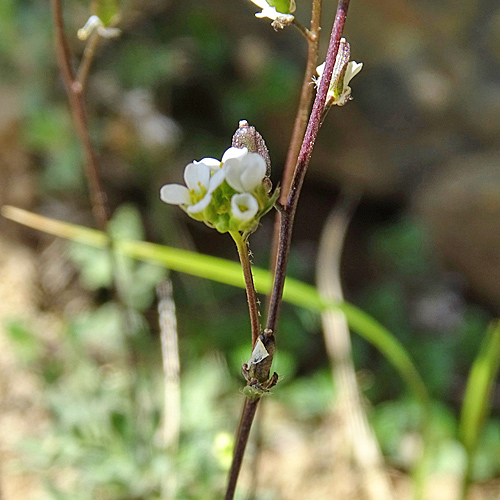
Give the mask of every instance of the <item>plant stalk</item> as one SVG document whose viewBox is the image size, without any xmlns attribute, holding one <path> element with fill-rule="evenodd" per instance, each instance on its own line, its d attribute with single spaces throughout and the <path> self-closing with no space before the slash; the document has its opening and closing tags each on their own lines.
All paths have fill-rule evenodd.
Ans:
<svg viewBox="0 0 500 500">
<path fill-rule="evenodd" d="M 289 190 L 297 160 L 306 129 L 313 101 L 314 90 L 313 79 L 318 64 L 319 42 L 320 27 L 322 7 L 322 0 L 313 0 L 311 20 L 311 27 L 306 37 L 308 44 L 308 48 L 306 68 L 303 81 L 299 104 L 282 177 L 280 199 L 280 203 L 284 205 L 287 200 Z M 275 217 L 273 237 L 272 241 L 270 265 L 271 269 L 275 269 L 279 242 L 280 226 L 280 215 L 278 212 Z"/>
<path fill-rule="evenodd" d="M 66 90 L 68 95 L 71 111 L 79 137 L 83 147 L 85 156 L 85 171 L 91 196 L 92 210 L 98 226 L 101 230 L 105 231 L 107 227 L 108 215 L 106 205 L 106 199 L 102 189 L 98 171 L 97 160 L 90 137 L 87 114 L 82 92 L 81 91 L 82 87 L 77 81 L 71 63 L 71 54 L 65 33 L 63 16 L 61 4 L 61 0 L 52 0 L 52 7 L 55 29 L 55 35 L 58 60 Z"/>
<path fill-rule="evenodd" d="M 238 232 L 230 232 L 236 244 L 243 272 L 248 303 L 252 335 L 252 350 L 255 345 L 260 334 L 260 327 L 258 305 L 258 301 L 253 278 L 249 254 L 247 239 L 243 238 Z"/>
<path fill-rule="evenodd" d="M 323 111 L 344 26 L 350 0 L 339 0 L 338 6 L 328 48 L 323 76 L 320 82 L 298 158 L 288 197 L 283 209 L 280 213 L 281 220 L 280 229 L 280 234 L 275 272 L 275 278 L 268 313 L 267 328 L 275 333 L 280 310 L 292 235 L 293 224 L 300 193 L 310 160 L 321 122 L 321 118 Z"/>
<path fill-rule="evenodd" d="M 237 434 L 237 440 L 235 446 L 228 482 L 225 498 L 225 500 L 233 500 L 237 482 L 248 439 L 252 425 L 260 399 L 252 400 L 246 398 L 244 404 L 240 423 Z"/>
<path fill-rule="evenodd" d="M 99 34 L 96 29 L 91 35 L 85 48 L 84 51 L 83 57 L 79 66 L 75 82 L 73 84 L 73 88 L 74 92 L 80 93 L 84 92 L 91 65 L 93 61 L 97 48 L 101 39 Z"/>
</svg>

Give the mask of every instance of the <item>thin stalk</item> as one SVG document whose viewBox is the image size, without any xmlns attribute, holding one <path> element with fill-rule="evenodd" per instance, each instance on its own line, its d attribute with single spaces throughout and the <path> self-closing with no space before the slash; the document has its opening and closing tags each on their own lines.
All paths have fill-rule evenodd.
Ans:
<svg viewBox="0 0 500 500">
<path fill-rule="evenodd" d="M 299 154 L 298 160 L 287 201 L 280 213 L 281 221 L 277 260 L 275 270 L 275 277 L 267 321 L 267 328 L 275 333 L 279 315 L 291 242 L 293 224 L 300 193 L 310 160 L 319 129 L 323 111 L 344 26 L 350 0 L 339 0 L 337 11 L 333 27 L 325 63 L 325 67 L 315 99 L 302 145 Z"/>
<path fill-rule="evenodd" d="M 312 31 L 308 29 L 301 23 L 295 18 L 294 18 L 292 22 L 292 25 L 296 27 L 303 36 L 310 42 L 314 40 L 315 36 L 312 32 Z"/>
<path fill-rule="evenodd" d="M 249 254 L 247 239 L 243 238 L 238 232 L 230 232 L 236 244 L 243 272 L 244 277 L 251 324 L 252 338 L 252 350 L 255 345 L 260 334 L 260 327 L 258 306 L 258 302 L 252 272 Z"/>
<path fill-rule="evenodd" d="M 313 80 L 318 64 L 319 42 L 320 26 L 322 7 L 322 0 L 314 0 L 312 8 L 311 27 L 306 37 L 308 42 L 308 50 L 306 68 L 303 81 L 298 110 L 295 121 L 282 179 L 280 200 L 282 204 L 286 203 L 293 174 L 297 161 L 298 156 L 306 129 L 313 100 L 314 89 Z"/>
<path fill-rule="evenodd" d="M 95 219 L 99 228 L 105 231 L 107 227 L 108 216 L 106 206 L 106 199 L 100 183 L 97 161 L 90 137 L 88 125 L 88 118 L 82 92 L 78 91 L 79 85 L 75 85 L 76 79 L 71 63 L 71 54 L 64 30 L 64 22 L 62 13 L 61 0 L 52 0 L 52 6 L 55 29 L 56 45 L 59 64 L 69 100 L 71 111 L 79 137 L 83 147 L 85 156 L 85 171 L 91 196 L 92 208 Z"/>
<path fill-rule="evenodd" d="M 306 37 L 308 44 L 307 62 L 303 81 L 298 109 L 291 138 L 284 170 L 282 175 L 280 203 L 285 204 L 289 193 L 289 190 L 297 160 L 306 129 L 313 100 L 314 90 L 314 86 L 312 83 L 318 64 L 319 42 L 320 27 L 322 7 L 322 0 L 313 0 L 311 20 L 311 27 Z M 275 218 L 273 238 L 271 248 L 271 269 L 275 268 L 278 249 L 280 229 L 280 215 L 278 212 Z"/>
<path fill-rule="evenodd" d="M 78 69 L 76 80 L 73 84 L 73 91 L 77 93 L 82 93 L 84 92 L 91 65 L 93 61 L 95 54 L 101 38 L 97 30 L 94 30 L 89 39 L 85 48 L 82 60 Z"/>
<path fill-rule="evenodd" d="M 301 189 L 317 136 L 335 62 L 337 55 L 350 0 L 340 0 L 338 6 L 328 49 L 323 76 L 319 87 L 299 154 L 289 194 L 281 214 L 281 225 L 276 267 L 267 323 L 267 330 L 274 334 L 277 324 L 282 298 L 294 218 Z M 245 402 L 236 439 L 235 450 L 229 476 L 225 500 L 233 500 L 239 473 L 250 431 L 255 415 L 259 399 L 251 400 L 247 398 Z M 317 8 L 321 3 L 315 0 L 314 4 Z M 238 247 L 239 252 L 241 257 L 240 247 Z"/>
<path fill-rule="evenodd" d="M 260 399 L 252 400 L 246 398 L 245 401 L 237 435 L 237 439 L 234 451 L 233 458 L 229 475 L 227 488 L 225 498 L 225 500 L 233 500 L 236 486 L 246 446 L 252 425 Z"/>
<path fill-rule="evenodd" d="M 55 37 L 58 61 L 68 97 L 71 112 L 77 133 L 84 151 L 85 159 L 85 172 L 89 189 L 93 214 L 97 225 L 106 235 L 106 245 L 109 255 L 113 278 L 113 294 L 122 313 L 121 321 L 124 334 L 124 341 L 128 344 L 130 357 L 129 362 L 131 367 L 135 367 L 137 363 L 136 351 L 131 333 L 132 326 L 135 322 L 130 310 L 126 305 L 124 298 L 129 288 L 120 275 L 117 261 L 115 257 L 115 243 L 108 233 L 108 211 L 106 205 L 106 197 L 101 186 L 97 158 L 90 136 L 87 112 L 83 94 L 83 86 L 79 83 L 72 66 L 71 60 L 72 56 L 66 36 L 62 9 L 61 0 L 51 0 L 55 30 Z M 135 409 L 136 395 L 133 384 L 133 374 L 130 370 L 130 397 Z M 84 57 L 84 64 L 90 68 L 90 64 L 96 50 Z M 89 68 L 81 70 L 87 72 Z"/>
</svg>

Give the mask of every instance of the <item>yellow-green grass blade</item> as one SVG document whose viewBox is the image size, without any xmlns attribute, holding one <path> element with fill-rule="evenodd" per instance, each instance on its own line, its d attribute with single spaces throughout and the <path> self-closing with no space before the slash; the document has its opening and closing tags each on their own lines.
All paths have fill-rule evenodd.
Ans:
<svg viewBox="0 0 500 500">
<path fill-rule="evenodd" d="M 319 313 L 327 308 L 340 308 L 345 315 L 350 327 L 366 340 L 377 347 L 398 372 L 423 405 L 427 407 L 429 398 L 425 385 L 410 356 L 398 340 L 383 326 L 364 312 L 348 302 L 336 303 L 323 298 L 314 287 L 291 278 L 287 278 L 282 299 L 290 303 Z M 141 241 L 114 240 L 111 248 L 129 257 L 163 266 L 171 270 L 181 272 L 233 286 L 244 288 L 244 278 L 239 263 L 216 257 L 201 254 L 194 252 Z M 56 236 L 100 248 L 110 247 L 108 236 L 99 231 L 51 219 L 12 206 L 4 206 L 1 210 L 2 216 L 19 223 Z M 264 294 L 270 293 L 273 278 L 270 272 L 259 268 L 253 268 L 254 280 L 258 292 Z"/>
</svg>

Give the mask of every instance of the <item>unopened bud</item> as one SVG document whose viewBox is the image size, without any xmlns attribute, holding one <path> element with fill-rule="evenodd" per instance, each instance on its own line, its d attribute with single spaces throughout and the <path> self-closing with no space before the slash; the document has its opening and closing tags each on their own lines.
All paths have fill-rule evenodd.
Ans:
<svg viewBox="0 0 500 500">
<path fill-rule="evenodd" d="M 266 163 L 266 176 L 269 177 L 271 172 L 271 163 L 268 149 L 262 136 L 253 126 L 250 126 L 246 120 L 240 120 L 238 128 L 234 134 L 232 140 L 232 147 L 241 148 L 246 147 L 249 152 L 257 153 L 263 157 Z"/>
</svg>

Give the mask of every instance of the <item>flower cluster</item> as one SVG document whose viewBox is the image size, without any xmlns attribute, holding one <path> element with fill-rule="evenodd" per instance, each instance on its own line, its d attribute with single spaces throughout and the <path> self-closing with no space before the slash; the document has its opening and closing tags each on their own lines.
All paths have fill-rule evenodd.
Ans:
<svg viewBox="0 0 500 500">
<path fill-rule="evenodd" d="M 273 21 L 272 25 L 275 29 L 279 28 L 283 28 L 293 22 L 294 18 L 292 14 L 296 10 L 295 0 L 250 0 L 257 6 L 263 10 L 255 15 L 257 18 L 268 18 Z"/>
<path fill-rule="evenodd" d="M 351 94 L 351 89 L 349 83 L 353 77 L 361 71 L 363 64 L 355 61 L 349 61 L 350 57 L 350 46 L 346 39 L 342 37 L 339 47 L 327 96 L 325 107 L 336 105 L 342 106 L 352 99 Z M 319 76 L 316 81 L 318 88 L 324 70 L 325 62 L 317 67 L 316 71 Z"/>
<path fill-rule="evenodd" d="M 161 188 L 160 197 L 166 203 L 178 205 L 191 217 L 217 229 L 221 233 L 231 231 L 251 232 L 255 230 L 261 217 L 271 209 L 275 202 L 278 194 L 270 195 L 271 184 L 266 174 L 266 162 L 260 154 L 251 152 L 246 148 L 231 147 L 224 154 L 221 161 L 214 158 L 207 158 L 187 164 L 184 171 L 185 186 L 177 184 L 167 184 Z"/>
</svg>

